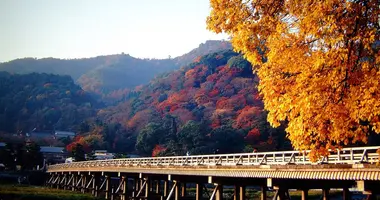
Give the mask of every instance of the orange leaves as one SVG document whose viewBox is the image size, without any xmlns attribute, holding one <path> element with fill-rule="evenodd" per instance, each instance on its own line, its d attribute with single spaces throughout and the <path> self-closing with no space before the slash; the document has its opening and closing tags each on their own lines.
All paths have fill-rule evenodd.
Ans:
<svg viewBox="0 0 380 200">
<path fill-rule="evenodd" d="M 159 144 L 155 145 L 155 146 L 152 152 L 152 157 L 155 157 L 160 156 L 158 155 L 163 152 L 168 148 L 166 148 L 161 145 L 157 145 Z"/>
<path fill-rule="evenodd" d="M 287 131 L 294 147 L 301 150 L 312 149 L 311 157 L 316 157 L 329 153 L 326 149 L 357 142 L 366 142 L 368 134 L 372 131 L 380 133 L 380 125 L 377 118 L 380 114 L 380 91 L 379 44 L 380 36 L 378 18 L 380 11 L 377 0 L 361 1 L 347 1 L 343 3 L 339 0 L 319 1 L 312 3 L 306 0 L 296 1 L 271 1 L 209 0 L 212 8 L 210 15 L 207 19 L 208 28 L 216 32 L 227 32 L 232 38 L 232 43 L 235 49 L 244 53 L 246 58 L 255 66 L 260 80 L 259 88 L 265 104 L 265 109 L 269 111 L 268 120 L 273 126 L 279 126 L 282 121 L 289 121 Z"/>
<path fill-rule="evenodd" d="M 247 135 L 244 139 L 249 143 L 247 144 L 254 144 L 254 143 L 259 141 L 260 137 L 260 133 L 258 129 L 257 128 L 253 128 L 255 129 L 250 130 Z"/>
<path fill-rule="evenodd" d="M 183 124 L 185 124 L 187 121 L 195 119 L 194 118 L 194 117 L 191 111 L 188 110 L 183 108 L 180 108 L 170 112 L 173 115 L 178 117 Z"/>
<path fill-rule="evenodd" d="M 210 98 L 211 97 L 215 97 L 219 95 L 219 90 L 218 89 L 214 89 L 210 92 L 209 93 Z"/>
<path fill-rule="evenodd" d="M 185 78 L 187 79 L 193 77 L 196 73 L 195 69 L 192 69 L 188 70 L 185 74 Z"/>
<path fill-rule="evenodd" d="M 149 121 L 155 117 L 155 113 L 153 110 L 149 109 L 145 109 L 145 110 L 140 111 L 135 114 L 128 122 L 127 125 L 131 128 L 135 128 L 139 130 L 146 125 Z"/>
<path fill-rule="evenodd" d="M 82 145 L 85 152 L 90 152 L 91 150 L 88 144 L 84 138 L 85 137 L 80 136 L 76 136 L 73 141 L 73 142 L 67 145 L 66 148 L 66 149 L 68 152 L 72 152 L 73 149 L 77 147 L 76 146 L 77 144 L 81 144 Z"/>
</svg>

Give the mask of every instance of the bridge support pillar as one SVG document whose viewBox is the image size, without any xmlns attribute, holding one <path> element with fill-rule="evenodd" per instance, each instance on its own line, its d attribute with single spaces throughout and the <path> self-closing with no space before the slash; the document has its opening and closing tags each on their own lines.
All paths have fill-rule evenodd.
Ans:
<svg viewBox="0 0 380 200">
<path fill-rule="evenodd" d="M 149 195 L 152 187 L 152 181 L 150 179 L 146 178 L 145 181 L 146 181 L 145 188 L 145 195 L 146 199 L 149 199 Z"/>
<path fill-rule="evenodd" d="M 246 195 L 246 187 L 244 186 L 239 186 L 239 200 L 245 200 L 246 198 L 245 193 Z"/>
<path fill-rule="evenodd" d="M 139 190 L 139 179 L 138 178 L 134 178 L 133 181 L 133 186 L 132 197 L 136 197 L 137 194 Z"/>
<path fill-rule="evenodd" d="M 97 177 L 97 175 L 96 177 L 93 173 L 91 176 L 91 180 L 92 180 L 90 189 L 91 191 L 91 193 L 94 197 L 95 195 L 95 187 L 96 187 L 98 182 Z"/>
<path fill-rule="evenodd" d="M 176 182 L 175 187 L 175 198 L 173 199 L 178 200 L 179 200 L 180 196 L 180 185 L 181 183 L 180 182 Z"/>
<path fill-rule="evenodd" d="M 98 194 L 99 190 L 97 184 L 95 187 L 94 193 L 94 197 L 98 197 Z"/>
<path fill-rule="evenodd" d="M 186 183 L 185 182 L 181 184 L 181 197 L 186 197 Z"/>
<path fill-rule="evenodd" d="M 66 190 L 67 188 L 67 182 L 68 182 L 67 178 L 68 178 L 67 174 L 62 175 L 64 176 L 63 179 L 64 177 L 63 186 L 63 190 Z"/>
<path fill-rule="evenodd" d="M 196 183 L 196 195 L 195 193 L 196 197 L 196 200 L 201 200 L 203 195 L 203 184 L 201 183 Z"/>
<path fill-rule="evenodd" d="M 85 174 L 81 174 L 82 178 L 81 191 L 83 193 L 87 192 L 86 191 L 87 180 L 87 176 Z"/>
<path fill-rule="evenodd" d="M 302 193 L 301 196 L 302 200 L 308 200 L 308 189 L 302 189 Z"/>
<path fill-rule="evenodd" d="M 267 198 L 267 186 L 262 186 L 261 189 L 261 200 L 266 200 Z"/>
<path fill-rule="evenodd" d="M 343 200 L 350 200 L 351 198 L 351 194 L 348 188 L 346 187 L 347 188 L 343 188 Z"/>
<path fill-rule="evenodd" d="M 155 184 L 156 188 L 155 190 L 156 194 L 160 194 L 161 192 L 161 181 L 160 180 L 156 180 L 156 186 Z"/>
<path fill-rule="evenodd" d="M 323 200 L 329 200 L 329 192 L 330 188 L 323 188 L 322 190 Z"/>
<path fill-rule="evenodd" d="M 127 194 L 128 186 L 128 177 L 124 176 L 123 175 L 121 179 L 122 183 L 121 182 L 122 186 L 122 189 L 121 200 L 127 200 L 128 198 Z"/>
<path fill-rule="evenodd" d="M 111 187 L 110 182 L 110 177 L 107 175 L 105 175 L 106 182 L 105 183 L 105 199 L 109 199 L 110 197 L 111 188 L 110 185 Z"/>
<path fill-rule="evenodd" d="M 234 200 L 244 200 L 245 198 L 245 186 L 237 185 L 235 185 L 234 188 Z"/>
<path fill-rule="evenodd" d="M 154 181 L 152 180 L 148 180 L 147 184 L 149 184 L 146 186 L 149 186 L 149 191 L 152 192 L 153 192 L 154 186 Z"/>
<path fill-rule="evenodd" d="M 216 200 L 223 200 L 223 185 L 221 185 L 217 184 L 215 190 L 216 190 L 215 199 Z"/>
<path fill-rule="evenodd" d="M 163 196 L 166 198 L 168 195 L 168 180 L 164 180 L 163 192 Z"/>
<path fill-rule="evenodd" d="M 290 200 L 290 195 L 287 188 L 284 188 L 281 187 L 277 188 L 276 192 L 273 198 L 273 200 L 279 200 L 277 199 L 282 200 Z"/>
<path fill-rule="evenodd" d="M 239 185 L 235 185 L 234 188 L 234 200 L 245 200 L 245 186 Z"/>
<path fill-rule="evenodd" d="M 60 187 L 61 175 L 59 174 L 57 174 L 57 179 L 55 183 L 56 185 L 56 189 L 59 189 Z"/>
<path fill-rule="evenodd" d="M 78 176 L 75 174 L 71 175 L 73 176 L 72 183 L 72 191 L 75 191 L 77 179 Z"/>
</svg>

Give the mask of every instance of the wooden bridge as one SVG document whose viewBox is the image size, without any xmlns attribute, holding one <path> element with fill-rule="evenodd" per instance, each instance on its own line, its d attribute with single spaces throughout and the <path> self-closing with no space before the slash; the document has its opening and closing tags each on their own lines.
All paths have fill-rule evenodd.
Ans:
<svg viewBox="0 0 380 200">
<path fill-rule="evenodd" d="M 173 199 L 177 200 L 182 199 L 213 199 L 220 200 L 224 198 L 223 189 L 233 188 L 233 200 L 246 200 L 246 188 L 259 188 L 261 192 L 261 200 L 267 199 L 267 189 L 275 190 L 274 199 L 290 199 L 289 189 L 302 190 L 302 199 L 307 200 L 309 189 L 322 189 L 322 196 L 324 200 L 329 199 L 329 192 L 331 188 L 342 190 L 342 199 L 351 199 L 350 187 L 367 194 L 369 199 L 375 199 L 380 187 L 380 167 L 376 165 L 379 161 L 379 154 L 376 152 L 380 146 L 364 147 L 346 148 L 330 152 L 329 156 L 320 158 L 316 163 L 311 162 L 308 157 L 308 151 L 303 152 L 295 151 L 232 154 L 162 157 L 135 158 L 87 161 L 53 165 L 49 166 L 47 171 L 49 175 L 47 182 L 49 186 L 73 191 L 90 192 L 95 196 L 103 195 L 107 199 Z M 196 189 L 193 193 L 189 193 L 189 188 Z M 211 185 L 212 192 L 208 193 Z"/>
</svg>

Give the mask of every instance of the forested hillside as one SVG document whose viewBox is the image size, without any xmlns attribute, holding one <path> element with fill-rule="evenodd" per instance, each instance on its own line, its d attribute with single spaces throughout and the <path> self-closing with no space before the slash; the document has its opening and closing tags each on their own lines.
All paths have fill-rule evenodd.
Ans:
<svg viewBox="0 0 380 200">
<path fill-rule="evenodd" d="M 30 131 L 35 128 L 37 130 L 76 130 L 81 122 L 95 114 L 95 109 L 98 105 L 90 96 L 77 85 L 74 82 L 70 76 L 63 76 L 47 74 L 40 74 L 34 73 L 23 75 L 14 75 L 4 72 L 0 72 L 0 131 L 10 133 L 25 133 Z"/>
<path fill-rule="evenodd" d="M 226 41 L 207 41 L 197 48 L 186 54 L 175 58 L 161 59 L 144 59 L 136 58 L 124 53 L 120 54 L 79 59 L 62 59 L 50 58 L 38 59 L 30 58 L 18 59 L 0 64 L 0 71 L 6 71 L 11 73 L 24 74 L 35 72 L 42 73 L 49 73 L 63 75 L 69 75 L 86 91 L 95 93 L 105 101 L 112 102 L 119 100 L 134 87 L 139 85 L 146 84 L 157 75 L 166 72 L 176 69 L 188 64 L 198 57 L 208 53 L 226 49 L 231 49 L 231 44 Z"/>
<path fill-rule="evenodd" d="M 188 151 L 193 154 L 211 153 L 215 151 L 222 153 L 250 151 L 254 148 L 261 150 L 269 150 L 290 148 L 289 142 L 284 141 L 285 135 L 282 128 L 272 130 L 266 120 L 266 114 L 263 109 L 263 104 L 258 93 L 256 86 L 258 80 L 256 75 L 252 74 L 251 65 L 240 55 L 230 50 L 209 54 L 184 67 L 179 70 L 165 74 L 153 80 L 148 84 L 129 92 L 125 101 L 116 106 L 100 110 L 97 116 L 108 124 L 120 124 L 119 128 L 124 130 L 124 136 L 136 137 L 136 150 L 143 155 L 183 155 Z M 115 146 L 118 141 L 107 141 Z M 99 131 L 99 126 L 93 130 Z"/>
</svg>

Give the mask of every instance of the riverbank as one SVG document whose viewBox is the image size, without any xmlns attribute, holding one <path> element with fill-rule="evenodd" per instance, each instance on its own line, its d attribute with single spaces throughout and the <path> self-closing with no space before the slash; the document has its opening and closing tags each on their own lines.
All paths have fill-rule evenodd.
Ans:
<svg viewBox="0 0 380 200">
<path fill-rule="evenodd" d="M 92 199 L 99 200 L 103 200 L 100 198 L 95 198 L 89 194 L 84 194 L 76 192 L 47 188 L 38 186 L 8 185 L 0 185 L 0 199 L 3 200 L 94 200 Z"/>
</svg>

